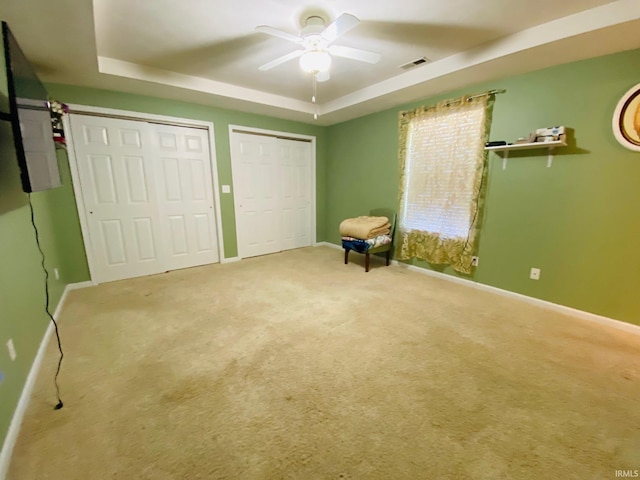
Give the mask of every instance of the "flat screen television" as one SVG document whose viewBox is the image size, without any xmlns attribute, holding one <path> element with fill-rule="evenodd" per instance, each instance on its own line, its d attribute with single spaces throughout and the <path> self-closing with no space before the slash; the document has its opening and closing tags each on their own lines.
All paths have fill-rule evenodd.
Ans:
<svg viewBox="0 0 640 480">
<path fill-rule="evenodd" d="M 11 122 L 16 154 L 20 170 L 20 176 L 23 190 L 28 193 L 46 190 L 60 186 L 61 180 L 54 143 L 48 94 L 11 32 L 6 22 L 2 22 L 2 33 L 10 114 L 8 118 Z"/>
</svg>

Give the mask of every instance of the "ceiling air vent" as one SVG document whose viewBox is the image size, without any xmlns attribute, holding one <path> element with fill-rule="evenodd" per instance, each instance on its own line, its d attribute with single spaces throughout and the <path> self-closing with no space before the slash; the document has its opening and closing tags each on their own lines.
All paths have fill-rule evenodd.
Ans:
<svg viewBox="0 0 640 480">
<path fill-rule="evenodd" d="M 401 69 L 406 70 L 413 68 L 417 66 L 425 64 L 430 62 L 431 61 L 427 58 L 425 57 L 421 57 L 417 59 L 405 64 L 400 66 Z"/>
</svg>

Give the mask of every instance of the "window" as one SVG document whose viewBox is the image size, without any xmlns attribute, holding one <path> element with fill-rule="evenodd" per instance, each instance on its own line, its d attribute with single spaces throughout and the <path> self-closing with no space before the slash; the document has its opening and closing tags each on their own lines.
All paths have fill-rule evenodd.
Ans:
<svg viewBox="0 0 640 480">
<path fill-rule="evenodd" d="M 453 101 L 442 102 L 434 107 L 420 108 L 410 112 L 404 112 L 400 122 L 400 161 L 401 165 L 399 230 L 401 238 L 399 257 L 404 259 L 417 257 L 438 264 L 451 264 L 457 271 L 470 272 L 470 258 L 473 251 L 475 232 L 485 161 L 484 145 L 488 131 L 487 113 L 492 103 L 486 95 L 476 97 L 466 97 Z"/>
</svg>

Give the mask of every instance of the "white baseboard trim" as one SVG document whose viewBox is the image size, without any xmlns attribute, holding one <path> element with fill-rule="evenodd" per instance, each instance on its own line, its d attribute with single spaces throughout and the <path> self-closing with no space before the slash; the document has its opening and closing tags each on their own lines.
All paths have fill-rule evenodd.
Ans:
<svg viewBox="0 0 640 480">
<path fill-rule="evenodd" d="M 241 257 L 235 256 L 237 257 L 232 257 L 224 258 L 219 262 L 222 264 L 231 263 L 236 262 L 242 260 Z"/>
<path fill-rule="evenodd" d="M 525 302 L 572 316 L 605 325 L 634 334 L 640 334 L 640 325 L 633 324 L 573 308 L 488 285 L 462 278 L 392 260 L 393 265 L 423 274 L 498 294 L 518 299 Z M 97 285 L 89 281 L 67 285 L 54 314 L 54 318 L 58 319 L 58 314 L 66 298 L 68 291 Z M 313 247 L 325 246 L 331 248 L 342 250 L 342 246 L 324 241 L 315 243 Z M 53 325 L 50 326 L 41 345 L 42 353 L 44 352 L 42 345 L 46 346 L 48 339 L 52 332 Z M 240 257 L 224 258 L 220 263 L 229 263 L 240 261 Z M 30 377 L 41 354 L 39 349 Z M 2 479 L 2 459 L 0 455 L 0 479 Z"/>
<path fill-rule="evenodd" d="M 33 362 L 15 410 L 0 453 L 0 479 L 4 480 L 8 471 L 12 454 L 20 429 L 22 421 L 30 400 L 34 385 L 41 367 L 42 361 L 51 336 L 54 331 L 54 325 L 50 321 L 48 327 L 44 334 L 38 350 Z M 53 314 L 54 319 L 58 321 L 59 316 L 69 291 L 96 285 L 89 281 L 65 285 L 66 286 Z"/>
<path fill-rule="evenodd" d="M 540 307 L 555 311 L 588 321 L 594 322 L 621 330 L 633 334 L 640 335 L 640 325 L 633 324 L 558 304 L 548 301 L 506 290 L 467 279 L 454 276 L 392 260 L 392 265 L 398 266 L 413 271 L 445 280 L 465 285 L 504 296 L 515 298 Z M 342 248 L 338 245 L 327 242 L 321 242 L 314 245 L 340 249 Z"/>
<path fill-rule="evenodd" d="M 339 245 L 334 244 L 329 242 L 318 242 L 313 244 L 314 247 L 325 246 L 332 248 L 343 250 L 341 249 L 343 248 Z"/>
<path fill-rule="evenodd" d="M 86 288 L 95 286 L 99 285 L 97 283 L 90 281 L 84 281 L 86 282 L 81 282 L 70 284 L 67 285 L 63 294 L 63 298 L 61 298 L 61 300 L 58 305 L 62 305 L 62 300 L 66 298 L 66 295 L 68 291 Z M 58 318 L 55 316 L 54 314 L 54 318 Z M 58 309 L 56 309 L 57 313 Z"/>
<path fill-rule="evenodd" d="M 595 314 L 559 304 L 495 287 L 470 280 L 415 266 L 392 260 L 393 265 L 423 274 L 472 287 L 504 296 L 515 298 L 534 305 L 585 320 L 597 323 L 618 329 L 633 334 L 640 335 L 640 325 L 631 324 L 626 322 Z"/>
</svg>

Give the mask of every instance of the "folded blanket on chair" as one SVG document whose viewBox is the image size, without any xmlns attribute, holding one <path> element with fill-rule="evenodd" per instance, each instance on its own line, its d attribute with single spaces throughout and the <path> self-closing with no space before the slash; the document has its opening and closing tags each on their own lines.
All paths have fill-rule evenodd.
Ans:
<svg viewBox="0 0 640 480">
<path fill-rule="evenodd" d="M 367 239 L 376 237 L 376 236 L 390 233 L 390 224 L 388 218 L 383 216 L 376 217 L 372 216 L 359 216 L 359 217 L 347 219 L 342 222 L 339 227 L 340 235 L 362 239 Z"/>
</svg>

